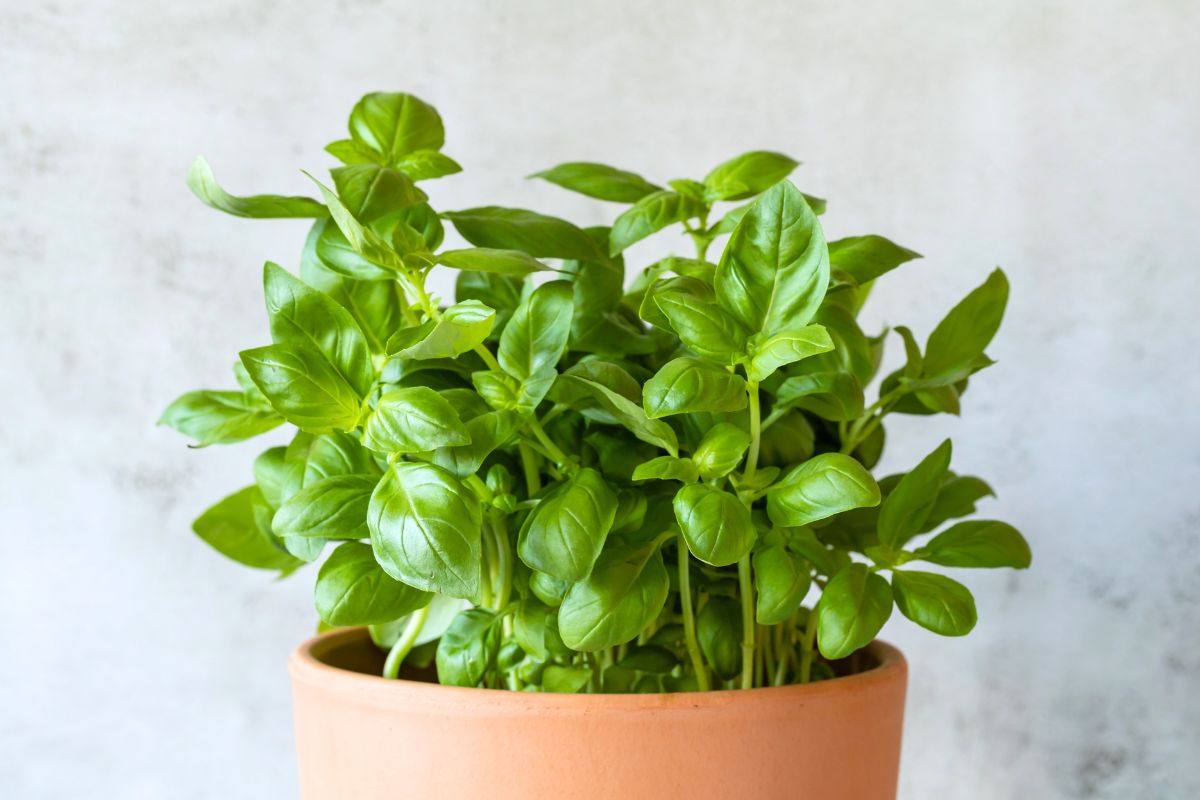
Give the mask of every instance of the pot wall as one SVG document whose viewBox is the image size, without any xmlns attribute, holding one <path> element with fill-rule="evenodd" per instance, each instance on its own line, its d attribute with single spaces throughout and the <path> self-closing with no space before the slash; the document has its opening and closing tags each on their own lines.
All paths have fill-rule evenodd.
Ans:
<svg viewBox="0 0 1200 800">
<path fill-rule="evenodd" d="M 496 800 L 677 798 L 820 798 L 824 800 L 892 800 L 896 792 L 907 667 L 903 656 L 892 646 L 877 642 L 868 649 L 880 665 L 864 673 L 815 684 L 739 691 L 634 695 L 562 695 L 461 688 L 410 681 L 391 681 L 359 671 L 376 658 L 364 629 L 326 633 L 303 644 L 291 657 L 301 792 L 303 800 L 376 800 L 413 797 L 429 800 L 480 797 Z"/>
</svg>

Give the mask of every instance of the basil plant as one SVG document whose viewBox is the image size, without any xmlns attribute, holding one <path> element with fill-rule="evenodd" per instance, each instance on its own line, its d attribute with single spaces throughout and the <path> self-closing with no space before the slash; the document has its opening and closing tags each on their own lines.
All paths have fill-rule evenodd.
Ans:
<svg viewBox="0 0 1200 800">
<path fill-rule="evenodd" d="M 313 219 L 296 272 L 267 262 L 263 280 L 271 342 L 242 351 L 233 371 L 237 388 L 184 393 L 161 419 L 202 446 L 242 441 L 287 424 L 291 440 L 256 457 L 252 482 L 202 513 L 193 528 L 215 550 L 245 565 L 286 575 L 316 561 L 315 604 L 323 628 L 364 625 L 386 655 L 385 676 L 433 664 L 444 684 L 557 692 L 655 692 L 759 687 L 821 680 L 860 667 L 852 655 L 871 642 L 894 610 L 941 636 L 963 636 L 977 623 L 969 589 L 931 568 L 1027 568 L 1031 555 L 1023 536 L 1002 521 L 964 519 L 993 491 L 981 478 L 952 472 L 950 441 L 943 441 L 907 473 L 874 478 L 889 415 L 957 414 L 973 374 L 992 364 L 984 352 L 1000 324 L 1009 288 L 999 269 L 946 314 L 922 345 L 907 327 L 892 328 L 906 356 L 901 369 L 878 375 L 887 331 L 869 336 L 855 320 L 876 281 L 919 254 L 874 235 L 826 241 L 819 219 L 826 201 L 802 193 L 788 178 L 799 163 L 779 153 L 752 150 L 718 165 L 704 177 L 656 184 L 634 173 L 587 161 L 562 164 L 532 176 L 619 207 L 611 227 L 586 228 L 530 210 L 491 206 L 444 212 L 432 208 L 422 184 L 462 169 L 442 151 L 445 131 L 436 109 L 410 94 L 376 93 L 361 98 L 349 117 L 349 136 L 325 148 L 342 164 L 314 186 L 319 198 L 228 194 L 201 158 L 191 168 L 188 185 L 206 204 L 239 217 Z M 634 268 L 621 255 L 637 241 L 674 225 L 690 240 L 688 253 Z M 427 279 L 440 266 L 455 272 L 455 298 L 434 296 Z M 471 247 L 443 248 L 447 221 Z"/>
</svg>

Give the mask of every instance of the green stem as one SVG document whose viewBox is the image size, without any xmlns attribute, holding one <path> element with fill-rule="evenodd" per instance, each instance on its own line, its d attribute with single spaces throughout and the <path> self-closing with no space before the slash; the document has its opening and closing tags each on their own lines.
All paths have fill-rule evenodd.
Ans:
<svg viewBox="0 0 1200 800">
<path fill-rule="evenodd" d="M 536 456 L 528 446 L 522 443 L 518 445 L 528 496 L 533 497 L 541 488 L 541 482 L 537 464 L 535 460 Z"/>
<path fill-rule="evenodd" d="M 686 646 L 697 680 L 700 691 L 708 691 L 710 687 L 709 678 L 697 640 L 693 598 L 690 583 L 690 555 L 686 542 L 681 533 L 677 536 L 679 591 L 681 600 Z"/>
<path fill-rule="evenodd" d="M 493 514 L 490 527 L 495 543 L 499 568 L 497 581 L 495 609 L 499 610 L 507 607 L 511 596 L 513 565 L 505 518 L 504 514 Z"/>
<path fill-rule="evenodd" d="M 810 680 L 816 630 L 816 610 L 812 608 L 809 612 L 802 644 L 802 649 L 799 673 L 799 683 L 804 684 Z"/>
<path fill-rule="evenodd" d="M 752 580 L 750 555 L 746 554 L 738 563 L 739 592 L 741 601 L 743 631 L 741 688 L 746 689 L 753 688 L 754 678 L 755 643 L 754 591 Z"/>
<path fill-rule="evenodd" d="M 390 679 L 397 679 L 403 662 L 412 649 L 428 617 L 430 608 L 428 605 L 410 615 L 408 623 L 399 638 L 390 650 L 386 659 L 382 677 Z"/>
<path fill-rule="evenodd" d="M 532 415 L 528 419 L 529 427 L 538 441 L 556 463 L 560 466 L 566 468 L 568 472 L 573 471 L 575 464 L 574 460 L 563 452 L 550 438 L 536 417 Z"/>
<path fill-rule="evenodd" d="M 760 451 L 762 426 L 760 401 L 757 381 L 747 381 L 747 391 L 749 403 L 749 414 L 751 434 L 751 443 L 749 448 L 744 476 L 745 481 L 749 482 L 755 475 Z"/>
</svg>

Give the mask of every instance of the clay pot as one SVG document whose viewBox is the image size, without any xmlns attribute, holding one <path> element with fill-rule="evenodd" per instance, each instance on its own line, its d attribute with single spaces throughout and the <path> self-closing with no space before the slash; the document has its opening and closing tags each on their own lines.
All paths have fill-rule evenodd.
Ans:
<svg viewBox="0 0 1200 800">
<path fill-rule="evenodd" d="M 896 793 L 907 668 L 901 652 L 881 641 L 868 646 L 863 660 L 874 665 L 856 674 L 807 685 L 701 693 L 605 695 L 565 695 L 464 688 L 377 677 L 382 658 L 362 628 L 325 633 L 301 645 L 291 656 L 301 793 L 304 800 L 393 800 L 397 798 L 517 800 L 719 798 L 751 799 L 892 800 Z"/>
</svg>

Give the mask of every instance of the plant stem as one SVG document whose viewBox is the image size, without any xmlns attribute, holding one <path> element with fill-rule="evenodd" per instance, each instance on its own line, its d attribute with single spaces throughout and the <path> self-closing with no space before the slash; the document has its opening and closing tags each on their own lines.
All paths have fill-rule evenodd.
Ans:
<svg viewBox="0 0 1200 800">
<path fill-rule="evenodd" d="M 570 471 L 574 468 L 575 464 L 574 460 L 563 452 L 550 438 L 536 417 L 531 415 L 528 420 L 530 429 L 534 434 L 538 441 L 556 463 Z"/>
<path fill-rule="evenodd" d="M 490 527 L 495 541 L 495 546 L 499 568 L 498 570 L 495 607 L 498 611 L 507 607 L 511 595 L 512 583 L 512 557 L 504 514 L 493 514 Z M 508 625 L 509 618 L 505 617 L 505 624 Z"/>
<path fill-rule="evenodd" d="M 810 679 L 816 629 L 816 608 L 809 611 L 803 639 L 799 675 L 799 683 L 803 684 L 808 683 Z"/>
<path fill-rule="evenodd" d="M 402 634 L 390 650 L 386 659 L 382 677 L 390 679 L 397 679 L 403 662 L 412 649 L 428 617 L 430 606 L 427 605 L 412 614 Z"/>
<path fill-rule="evenodd" d="M 741 602 L 743 631 L 741 688 L 746 689 L 753 688 L 754 678 L 755 637 L 754 596 L 750 555 L 748 554 L 738 561 L 739 593 Z"/>
<path fill-rule="evenodd" d="M 541 483 L 537 465 L 535 461 L 535 455 L 527 445 L 520 443 L 517 447 L 521 457 L 522 467 L 525 479 L 528 496 L 533 497 L 541 488 Z"/>
<path fill-rule="evenodd" d="M 696 634 L 693 598 L 690 583 L 690 554 L 682 534 L 677 535 L 677 555 L 679 576 L 679 591 L 681 600 L 686 646 L 697 680 L 700 691 L 708 691 L 710 687 L 708 673 L 703 661 Z"/>
<path fill-rule="evenodd" d="M 761 434 L 762 428 L 760 398 L 759 399 L 758 383 L 754 381 L 747 381 L 747 391 L 749 403 L 749 416 L 751 432 L 751 443 L 748 452 L 744 478 L 748 482 L 753 478 L 756 472 L 761 444 Z"/>
</svg>

